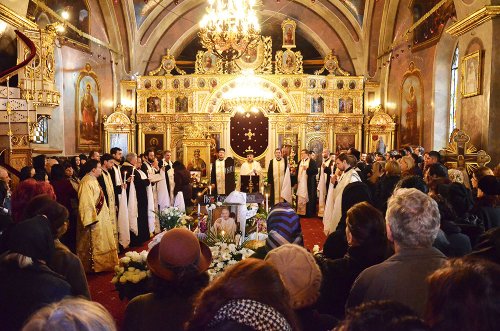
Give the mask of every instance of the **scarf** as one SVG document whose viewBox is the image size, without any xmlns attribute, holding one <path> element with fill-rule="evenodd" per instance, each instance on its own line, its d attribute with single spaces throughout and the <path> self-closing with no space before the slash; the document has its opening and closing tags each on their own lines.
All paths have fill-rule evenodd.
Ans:
<svg viewBox="0 0 500 331">
<path fill-rule="evenodd" d="M 297 203 L 297 212 L 301 215 L 306 215 L 306 205 L 309 200 L 308 193 L 308 184 L 307 168 L 309 167 L 309 163 L 310 159 L 309 158 L 301 161 L 299 165 L 298 177 L 297 198 L 298 196 Z M 306 167 L 306 169 L 302 168 Z"/>
<path fill-rule="evenodd" d="M 322 166 L 321 169 L 320 176 L 317 189 L 319 192 L 318 201 L 319 199 L 319 205 L 318 216 L 323 218 L 325 209 L 326 189 L 326 183 L 327 177 L 324 171 L 325 168 Z M 323 162 L 323 165 L 328 166 L 326 163 L 330 161 L 330 159 L 327 159 L 327 160 Z"/>
<path fill-rule="evenodd" d="M 132 176 L 129 186 L 128 207 L 129 225 L 130 231 L 136 235 L 138 235 L 138 205 L 136 191 L 134 181 L 134 170 L 128 177 Z M 136 168 L 127 162 L 123 165 L 131 166 L 135 169 Z M 124 182 L 126 182 L 128 178 L 124 178 Z"/>
<path fill-rule="evenodd" d="M 147 190 L 148 212 L 147 216 L 148 220 L 148 225 L 149 231 L 150 233 L 154 233 L 155 229 L 155 214 L 154 201 L 152 185 L 148 185 L 146 189 Z M 149 178 L 147 176 L 142 170 L 138 169 L 137 170 L 141 177 L 141 179 L 145 180 Z"/>
<path fill-rule="evenodd" d="M 168 191 L 167 182 L 167 176 L 163 167 L 162 167 L 160 171 L 160 172 L 162 179 L 157 183 L 158 201 L 159 209 L 162 210 L 171 206 L 170 199 L 170 195 Z"/>
<path fill-rule="evenodd" d="M 235 300 L 231 300 L 219 309 L 208 326 L 209 328 L 214 327 L 226 321 L 233 321 L 251 328 L 257 331 L 292 331 L 292 328 L 284 316 L 274 308 L 265 304 L 249 299 L 239 299 Z"/>
</svg>

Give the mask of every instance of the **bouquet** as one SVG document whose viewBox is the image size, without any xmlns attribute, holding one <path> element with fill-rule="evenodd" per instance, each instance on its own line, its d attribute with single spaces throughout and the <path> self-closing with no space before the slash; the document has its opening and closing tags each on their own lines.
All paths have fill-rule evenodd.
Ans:
<svg viewBox="0 0 500 331">
<path fill-rule="evenodd" d="M 127 252 L 119 261 L 119 265 L 115 266 L 115 274 L 111 282 L 115 285 L 116 290 L 119 292 L 119 296 L 122 301 L 125 297 L 130 300 L 136 296 L 147 293 L 147 281 L 150 276 L 146 262 L 147 258 L 147 252 L 145 250 L 139 253 L 135 251 Z"/>
<path fill-rule="evenodd" d="M 155 210 L 155 213 L 158 217 L 160 225 L 161 231 L 168 230 L 172 229 L 176 227 L 179 227 L 181 219 L 181 218 L 186 215 L 180 211 L 179 208 L 175 207 L 169 207 L 162 210 L 157 211 L 157 213 Z"/>
<path fill-rule="evenodd" d="M 218 275 L 222 273 L 228 266 L 233 265 L 251 256 L 255 252 L 249 249 L 239 246 L 233 243 L 219 242 L 210 247 L 213 259 L 208 272 L 211 280 L 215 279 Z"/>
</svg>

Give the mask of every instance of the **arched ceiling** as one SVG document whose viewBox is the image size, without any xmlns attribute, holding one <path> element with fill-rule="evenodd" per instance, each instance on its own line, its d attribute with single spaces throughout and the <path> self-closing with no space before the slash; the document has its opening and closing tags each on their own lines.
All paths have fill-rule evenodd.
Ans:
<svg viewBox="0 0 500 331">
<path fill-rule="evenodd" d="M 280 22 L 288 17 L 293 19 L 298 23 L 297 34 L 297 50 L 301 50 L 305 60 L 322 58 L 333 48 L 338 56 L 340 64 L 353 74 L 362 74 L 365 70 L 363 50 L 364 36 L 362 29 L 366 0 L 327 0 L 323 1 L 299 0 L 288 1 L 264 0 L 258 8 L 263 34 L 273 36 L 273 44 L 275 48 L 281 43 L 280 32 Z M 131 71 L 142 74 L 158 65 L 161 55 L 165 53 L 165 48 L 171 48 L 175 57 L 180 55 L 188 61 L 188 55 L 192 53 L 191 60 L 195 59 L 194 40 L 198 31 L 198 23 L 203 15 L 207 4 L 207 0 L 179 0 L 178 5 L 172 0 L 150 0 L 146 3 L 142 0 L 127 0 L 120 4 L 115 3 L 115 7 L 120 6 L 127 25 L 121 29 L 126 30 L 128 35 L 130 67 Z"/>
</svg>

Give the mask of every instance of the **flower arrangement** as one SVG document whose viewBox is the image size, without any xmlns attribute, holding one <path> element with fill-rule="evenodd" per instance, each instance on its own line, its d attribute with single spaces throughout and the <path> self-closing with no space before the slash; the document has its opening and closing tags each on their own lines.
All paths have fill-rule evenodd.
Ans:
<svg viewBox="0 0 500 331">
<path fill-rule="evenodd" d="M 187 216 L 182 212 L 180 211 L 178 207 L 169 207 L 162 210 L 156 211 L 155 212 L 159 219 L 160 227 L 162 231 L 172 229 L 180 226 L 182 221 L 182 217 Z"/>
<path fill-rule="evenodd" d="M 233 265 L 240 261 L 245 259 L 251 256 L 254 252 L 253 250 L 231 243 L 218 242 L 210 247 L 212 254 L 213 259 L 208 272 L 211 280 L 215 279 L 218 275 L 222 273 L 228 266 Z"/>
<path fill-rule="evenodd" d="M 122 301 L 124 298 L 131 299 L 135 297 L 135 296 L 147 293 L 147 281 L 150 276 L 146 262 L 147 258 L 147 251 L 140 252 L 132 251 L 125 253 L 124 257 L 120 258 L 119 265 L 115 266 L 115 274 L 111 282 L 115 285 L 116 290 L 119 292 L 119 296 Z"/>
</svg>

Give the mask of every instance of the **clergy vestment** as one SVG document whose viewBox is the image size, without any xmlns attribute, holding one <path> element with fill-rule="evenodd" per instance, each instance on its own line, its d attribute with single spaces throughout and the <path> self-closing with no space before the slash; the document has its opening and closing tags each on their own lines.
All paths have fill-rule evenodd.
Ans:
<svg viewBox="0 0 500 331">
<path fill-rule="evenodd" d="M 345 171 L 342 174 L 339 178 L 336 185 L 330 183 L 329 191 L 326 202 L 325 211 L 323 221 L 324 227 L 324 231 L 327 236 L 331 233 L 335 231 L 340 221 L 342 214 L 342 194 L 345 187 L 349 184 L 353 182 L 361 181 L 361 179 L 355 168 L 350 167 Z"/>
<path fill-rule="evenodd" d="M 211 171 L 211 184 L 216 186 L 213 193 L 215 195 L 227 195 L 234 191 L 236 186 L 235 182 L 234 161 L 231 157 L 221 160 L 218 159 L 213 163 Z"/>
<path fill-rule="evenodd" d="M 283 184 L 287 167 L 287 163 L 285 157 L 278 160 L 275 158 L 269 162 L 267 179 L 270 186 L 270 207 L 274 206 L 277 202 L 283 202 L 282 192 Z M 291 203 L 291 201 L 288 202 Z"/>
<path fill-rule="evenodd" d="M 114 186 L 111 177 L 110 173 L 103 169 L 102 174 L 98 179 L 98 181 L 104 193 L 106 202 L 108 206 L 109 212 L 109 217 L 113 227 L 113 231 L 115 239 L 118 244 L 117 216 L 116 209 L 116 204 L 114 190 Z"/>
<path fill-rule="evenodd" d="M 120 169 L 120 165 L 113 160 L 113 167 L 108 171 L 111 177 L 112 183 L 113 183 L 115 198 L 115 202 L 119 202 L 119 196 L 122 192 L 122 179 Z"/>
<path fill-rule="evenodd" d="M 148 203 L 152 206 L 151 210 L 148 208 L 149 217 L 153 217 L 154 221 L 154 230 L 149 232 L 153 233 L 159 233 L 160 231 L 159 219 L 154 212 L 158 211 L 159 192 L 161 183 L 157 182 L 155 183 L 151 183 L 147 190 L 148 192 Z M 160 170 L 156 170 L 149 162 L 150 161 L 146 161 L 142 163 L 141 170 L 146 176 L 160 174 Z M 149 195 L 149 194 L 151 194 L 151 200 Z"/>
<path fill-rule="evenodd" d="M 245 162 L 241 165 L 240 172 L 240 178 L 238 182 L 238 190 L 242 191 L 241 190 L 241 176 L 250 176 L 250 175 L 259 177 L 259 187 L 254 188 L 254 191 L 257 192 L 260 186 L 262 169 L 259 162 L 255 161 L 251 162 L 253 163 Z"/>
<path fill-rule="evenodd" d="M 310 217 L 314 217 L 316 213 L 316 197 L 317 199 L 316 191 L 317 187 L 316 182 L 316 176 L 318 173 L 318 168 L 315 161 L 309 158 L 305 159 L 306 160 L 301 160 L 298 166 L 298 173 L 297 180 L 298 184 L 297 189 L 297 214 L 303 216 Z"/>
<path fill-rule="evenodd" d="M 86 272 L 91 272 L 112 271 L 118 263 L 117 247 L 113 232 L 113 227 L 109 217 L 109 210 L 104 197 L 104 194 L 97 180 L 91 173 L 83 177 L 79 187 L 79 218 L 77 233 L 77 253 L 83 265 Z"/>
<path fill-rule="evenodd" d="M 323 161 L 320 172 L 320 176 L 318 184 L 318 188 L 317 190 L 319 194 L 318 201 L 319 199 L 319 204 L 318 216 L 323 218 L 324 214 L 326 200 L 326 196 L 328 192 L 329 187 L 333 161 L 329 157 L 327 159 Z"/>
<path fill-rule="evenodd" d="M 175 184 L 174 173 L 173 164 L 171 161 L 167 161 L 163 160 L 161 170 L 160 172 L 165 179 L 165 183 L 166 183 L 169 201 L 168 206 L 173 205 L 174 197 L 175 199 L 174 192 Z M 163 198 L 158 200 L 160 200 L 160 202 L 164 200 L 166 201 L 166 198 L 161 197 Z"/>
</svg>

